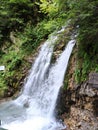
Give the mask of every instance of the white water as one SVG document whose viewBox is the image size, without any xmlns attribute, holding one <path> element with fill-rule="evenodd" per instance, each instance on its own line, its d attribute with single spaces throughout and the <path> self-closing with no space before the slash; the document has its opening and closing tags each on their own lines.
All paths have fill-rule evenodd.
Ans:
<svg viewBox="0 0 98 130">
<path fill-rule="evenodd" d="M 55 120 L 54 111 L 56 104 L 56 102 L 58 95 L 60 87 L 63 85 L 64 76 L 67 68 L 68 62 L 69 59 L 73 48 L 75 44 L 75 40 L 71 40 L 68 44 L 65 50 L 58 59 L 54 65 L 51 65 L 51 60 L 54 44 L 57 40 L 57 36 L 53 36 L 55 37 L 51 37 L 51 39 L 45 42 L 45 43 L 42 47 L 38 56 L 34 64 L 31 69 L 30 75 L 28 77 L 27 81 L 24 86 L 24 89 L 21 95 L 15 101 L 11 101 L 3 104 L 0 106 L 0 118 L 2 121 L 2 127 L 6 128 L 9 130 L 57 130 L 61 130 L 65 128 L 62 124 Z"/>
</svg>

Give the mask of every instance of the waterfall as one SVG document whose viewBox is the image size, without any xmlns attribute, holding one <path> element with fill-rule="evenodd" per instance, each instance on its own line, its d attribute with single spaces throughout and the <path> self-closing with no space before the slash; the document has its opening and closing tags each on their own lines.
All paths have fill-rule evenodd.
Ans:
<svg viewBox="0 0 98 130">
<path fill-rule="evenodd" d="M 64 126 L 55 119 L 54 112 L 56 104 L 56 102 L 60 88 L 63 84 L 64 77 L 67 67 L 70 56 L 73 48 L 75 44 L 75 40 L 70 40 L 62 54 L 61 54 L 55 63 L 56 64 L 51 64 L 51 58 L 53 53 L 53 49 L 58 39 L 58 36 L 51 36 L 49 40 L 47 40 L 41 48 L 41 49 L 38 56 L 35 61 L 35 62 L 32 66 L 31 70 L 23 89 L 22 93 L 16 100 L 12 101 L 6 102 L 0 105 L 0 118 L 2 121 L 2 127 L 3 127 L 9 130 L 35 130 L 61 130 L 65 128 L 65 126 Z"/>
</svg>

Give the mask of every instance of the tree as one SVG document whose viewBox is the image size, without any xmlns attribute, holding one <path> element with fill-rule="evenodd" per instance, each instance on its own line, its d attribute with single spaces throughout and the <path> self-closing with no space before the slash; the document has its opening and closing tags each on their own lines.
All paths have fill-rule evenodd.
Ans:
<svg viewBox="0 0 98 130">
<path fill-rule="evenodd" d="M 24 30 L 24 26 L 25 28 L 28 23 L 34 24 L 36 24 L 43 18 L 40 18 L 39 7 L 36 3 L 35 5 L 36 0 L 8 0 L 10 1 L 6 0 L 1 0 L 0 3 L 0 42 L 3 43 L 2 40 L 3 42 L 3 40 L 8 38 L 11 31 L 13 31 L 20 30 L 20 31 Z"/>
</svg>

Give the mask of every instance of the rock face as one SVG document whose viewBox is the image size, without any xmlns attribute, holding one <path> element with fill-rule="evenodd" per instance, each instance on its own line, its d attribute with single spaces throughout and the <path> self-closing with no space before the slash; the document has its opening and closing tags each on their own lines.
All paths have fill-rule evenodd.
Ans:
<svg viewBox="0 0 98 130">
<path fill-rule="evenodd" d="M 88 82 L 92 80 L 90 80 L 77 86 L 72 88 L 68 88 L 67 90 L 61 90 L 57 105 L 58 115 L 58 117 L 62 118 L 62 119 L 67 126 L 67 129 L 65 130 L 98 130 L 98 91 L 97 87 L 93 87 L 95 82 Z M 89 79 L 91 79 L 91 75 L 90 74 Z M 97 76 L 96 78 L 98 78 Z"/>
<path fill-rule="evenodd" d="M 98 89 L 98 73 L 90 73 L 89 76 L 89 80 L 88 81 L 89 85 L 91 85 L 93 87 Z"/>
</svg>

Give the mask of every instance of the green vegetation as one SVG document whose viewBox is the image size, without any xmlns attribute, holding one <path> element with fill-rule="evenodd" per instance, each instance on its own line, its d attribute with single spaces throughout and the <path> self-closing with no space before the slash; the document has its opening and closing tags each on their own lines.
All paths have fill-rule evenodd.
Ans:
<svg viewBox="0 0 98 130">
<path fill-rule="evenodd" d="M 78 60 L 77 67 L 78 67 L 76 71 L 76 76 L 79 78 L 76 78 L 78 82 L 81 82 L 87 79 L 88 74 L 92 71 L 98 72 L 98 65 L 97 67 L 98 61 L 98 36 L 97 38 L 98 32 L 98 1 L 94 0 L 92 1 L 86 0 L 82 0 L 84 1 L 80 1 L 77 5 L 74 5 L 75 11 L 76 15 L 77 13 L 77 18 L 76 22 L 79 26 L 78 44 Z"/>
<path fill-rule="evenodd" d="M 24 78 L 26 74 L 26 69 L 27 71 L 29 67 L 30 69 L 30 64 L 28 60 L 27 61 L 28 57 L 32 57 L 33 53 L 37 52 L 37 47 L 47 38 L 49 34 L 61 28 L 61 26 L 65 25 L 66 21 L 70 20 L 70 28 L 74 28 L 78 25 L 78 29 L 77 46 L 78 50 L 77 59 L 77 65 L 75 73 L 75 78 L 77 82 L 78 83 L 79 83 L 86 80 L 88 75 L 90 71 L 94 71 L 98 72 L 98 35 L 98 1 L 96 0 L 81 0 L 83 1 L 77 0 L 42 0 L 1 0 L 0 3 L 0 65 L 4 65 L 7 67 L 6 68 L 5 72 L 0 72 L 0 95 L 4 95 L 9 96 L 13 95 L 14 91 L 17 91 L 21 85 L 21 82 L 23 78 Z M 5 94 L 9 92 L 10 93 L 9 95 Z"/>
</svg>

